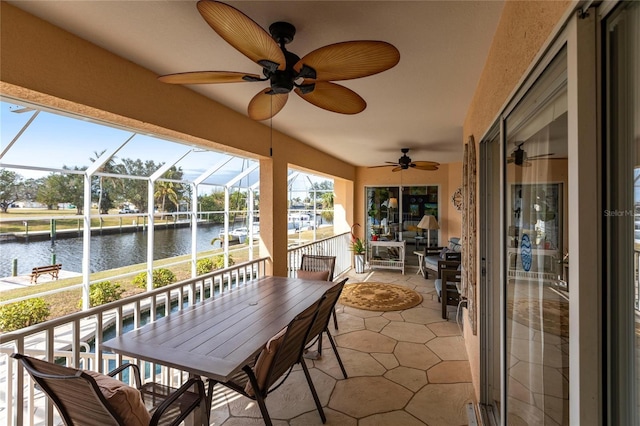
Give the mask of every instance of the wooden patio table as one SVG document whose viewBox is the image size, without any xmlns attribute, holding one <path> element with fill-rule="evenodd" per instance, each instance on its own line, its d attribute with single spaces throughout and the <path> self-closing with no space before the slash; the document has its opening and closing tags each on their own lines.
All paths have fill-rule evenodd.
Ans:
<svg viewBox="0 0 640 426">
<path fill-rule="evenodd" d="M 248 283 L 161 319 L 102 343 L 102 349 L 160 364 L 188 372 L 192 375 L 200 376 L 224 382 L 228 380 L 257 354 L 268 340 L 286 326 L 293 318 L 315 302 L 336 283 L 269 276 Z"/>
</svg>

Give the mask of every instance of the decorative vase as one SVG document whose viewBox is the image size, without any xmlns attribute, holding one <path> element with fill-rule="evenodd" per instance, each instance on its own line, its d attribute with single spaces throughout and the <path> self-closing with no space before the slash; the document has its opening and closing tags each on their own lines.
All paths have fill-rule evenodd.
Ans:
<svg viewBox="0 0 640 426">
<path fill-rule="evenodd" d="M 364 256 L 365 258 L 364 254 L 356 254 L 354 255 L 355 259 L 355 272 L 358 273 L 364 273 L 365 261 Z"/>
</svg>

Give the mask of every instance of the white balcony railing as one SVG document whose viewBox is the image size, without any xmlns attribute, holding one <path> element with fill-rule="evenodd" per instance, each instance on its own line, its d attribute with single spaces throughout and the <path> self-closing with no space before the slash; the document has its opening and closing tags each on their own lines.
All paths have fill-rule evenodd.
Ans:
<svg viewBox="0 0 640 426">
<path fill-rule="evenodd" d="M 294 277 L 301 263 L 302 254 L 315 255 L 328 255 L 337 257 L 334 272 L 334 277 L 338 276 L 351 268 L 351 253 L 349 252 L 350 238 L 350 234 L 346 233 L 337 236 L 331 237 L 295 247 L 289 248 L 288 253 L 288 269 L 290 277 Z"/>
<path fill-rule="evenodd" d="M 29 425 L 34 426 L 59 424 L 61 420 L 49 400 L 39 391 L 35 389 L 29 377 L 9 355 L 15 351 L 77 368 L 106 372 L 125 361 L 136 362 L 144 373 L 144 380 L 177 387 L 187 379 L 187 373 L 145 361 L 132 359 L 100 350 L 101 342 L 210 298 L 214 298 L 224 293 L 265 275 L 267 258 L 261 258 L 147 292 L 12 332 L 0 335 L 0 425 Z M 298 266 L 302 253 L 336 255 L 336 276 L 350 268 L 350 257 L 348 250 L 349 234 L 344 234 L 294 248 L 289 251 L 289 270 L 292 277 Z"/>
</svg>

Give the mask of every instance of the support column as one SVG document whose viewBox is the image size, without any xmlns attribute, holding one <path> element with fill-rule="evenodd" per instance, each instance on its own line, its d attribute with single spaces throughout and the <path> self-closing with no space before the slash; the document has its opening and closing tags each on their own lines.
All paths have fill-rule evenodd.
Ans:
<svg viewBox="0 0 640 426">
<path fill-rule="evenodd" d="M 288 242 L 287 235 L 287 178 L 288 164 L 281 159 L 273 157 L 260 160 L 260 257 L 268 256 L 272 261 L 267 263 L 267 275 L 287 277 L 287 263 Z"/>
<path fill-rule="evenodd" d="M 342 179 L 334 178 L 334 230 L 335 234 L 339 234 L 350 231 L 351 226 L 356 222 L 354 219 L 354 182 Z"/>
</svg>

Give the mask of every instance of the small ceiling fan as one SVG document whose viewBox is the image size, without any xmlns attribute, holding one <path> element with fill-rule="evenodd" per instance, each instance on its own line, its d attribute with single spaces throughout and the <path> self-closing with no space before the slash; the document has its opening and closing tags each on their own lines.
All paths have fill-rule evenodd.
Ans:
<svg viewBox="0 0 640 426">
<path fill-rule="evenodd" d="M 369 167 L 371 168 L 386 167 L 395 167 L 391 170 L 394 172 L 411 168 L 418 170 L 433 171 L 438 170 L 439 163 L 430 161 L 412 161 L 410 157 L 406 154 L 409 152 L 409 148 L 402 148 L 401 151 L 403 154 L 398 160 L 398 162 L 387 162 L 388 164 L 384 165 Z"/>
<path fill-rule="evenodd" d="M 231 71 L 200 71 L 179 73 L 160 76 L 159 81 L 172 84 L 207 84 L 269 81 L 270 88 L 261 90 L 249 103 L 248 114 L 250 118 L 260 121 L 273 117 L 284 107 L 292 90 L 303 99 L 318 107 L 334 112 L 346 114 L 357 114 L 366 108 L 365 100 L 352 90 L 331 81 L 361 78 L 388 70 L 399 62 L 400 52 L 391 44 L 381 41 L 349 41 L 328 45 L 315 50 L 300 58 L 295 54 L 286 50 L 285 45 L 293 40 L 296 30 L 292 24 L 285 22 L 276 22 L 270 25 L 269 34 L 253 20 L 232 6 L 214 0 L 200 0 L 197 4 L 198 10 L 209 26 L 234 48 L 262 67 L 262 75 Z"/>
<path fill-rule="evenodd" d="M 526 152 L 522 147 L 525 142 L 524 141 L 517 143 L 516 141 L 517 149 L 512 152 L 510 156 L 507 160 L 507 163 L 513 163 L 518 166 L 529 167 L 533 164 L 528 160 L 532 160 L 539 159 L 545 157 L 555 155 L 551 153 L 542 154 L 530 157 L 529 157 Z"/>
</svg>

